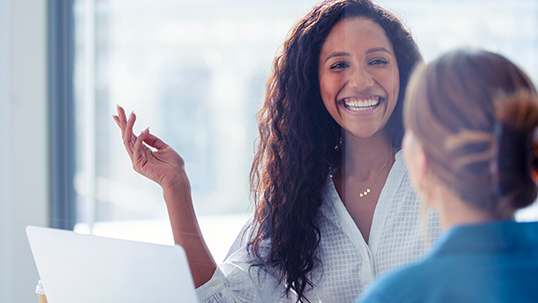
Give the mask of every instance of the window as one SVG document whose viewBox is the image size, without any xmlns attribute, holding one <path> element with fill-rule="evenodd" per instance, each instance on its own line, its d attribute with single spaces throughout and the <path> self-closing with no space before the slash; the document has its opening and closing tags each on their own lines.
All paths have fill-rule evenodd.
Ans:
<svg viewBox="0 0 538 303">
<path fill-rule="evenodd" d="M 248 177 L 257 131 L 254 116 L 263 98 L 265 81 L 273 58 L 295 20 L 315 2 L 262 0 L 256 1 L 208 0 L 189 1 L 179 0 L 113 0 L 103 1 L 77 0 L 74 5 L 75 23 L 75 63 L 74 86 L 75 96 L 76 166 L 75 181 L 78 231 L 91 230 L 97 234 L 171 244 L 172 240 L 160 187 L 134 172 L 121 141 L 119 130 L 111 118 L 117 103 L 138 114 L 135 132 L 148 127 L 183 156 L 191 182 L 195 204 L 206 239 L 217 260 L 221 259 L 247 216 L 249 209 Z M 538 82 L 538 3 L 534 1 L 515 2 L 482 0 L 454 1 L 420 0 L 386 0 L 379 4 L 393 9 L 411 29 L 427 62 L 443 51 L 464 45 L 484 48 L 502 53 L 513 60 Z M 522 219 L 538 219 L 538 211 L 531 209 L 520 215 Z"/>
<path fill-rule="evenodd" d="M 293 4 L 265 1 L 131 1 L 112 0 L 96 2 L 93 7 L 82 1 L 75 1 L 75 123 L 77 143 L 75 184 L 79 224 L 78 231 L 90 228 L 94 233 L 168 243 L 172 240 L 160 187 L 134 172 L 122 144 L 119 130 L 111 118 L 117 104 L 137 113 L 136 132 L 151 126 L 151 131 L 176 149 L 186 161 L 186 168 L 190 178 L 196 210 L 210 247 L 215 239 L 229 239 L 224 245 L 214 245 L 226 250 L 246 220 L 249 207 L 248 177 L 257 130 L 254 116 L 263 96 L 265 79 L 276 51 L 297 16 L 312 3 L 305 1 Z"/>
</svg>

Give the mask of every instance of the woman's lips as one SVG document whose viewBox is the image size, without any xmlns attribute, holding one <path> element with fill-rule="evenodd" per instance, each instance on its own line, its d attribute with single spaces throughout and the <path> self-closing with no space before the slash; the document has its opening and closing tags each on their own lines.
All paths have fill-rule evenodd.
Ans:
<svg viewBox="0 0 538 303">
<path fill-rule="evenodd" d="M 382 97 L 378 96 L 368 96 L 370 97 L 362 98 L 350 97 L 342 99 L 339 103 L 348 110 L 354 112 L 363 112 L 374 109 L 380 105 L 383 99 Z"/>
</svg>

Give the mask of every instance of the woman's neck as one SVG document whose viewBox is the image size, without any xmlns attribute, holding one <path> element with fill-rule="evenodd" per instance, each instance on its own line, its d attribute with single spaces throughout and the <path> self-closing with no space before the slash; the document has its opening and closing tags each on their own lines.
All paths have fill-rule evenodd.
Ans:
<svg viewBox="0 0 538 303">
<path fill-rule="evenodd" d="M 342 167 L 345 175 L 350 176 L 352 175 L 359 180 L 366 180 L 373 174 L 377 173 L 387 162 L 393 162 L 388 157 L 392 157 L 395 152 L 391 143 L 385 135 L 374 136 L 367 138 L 359 138 L 347 133 L 346 132 L 344 140 L 343 163 Z"/>
<path fill-rule="evenodd" d="M 483 223 L 500 219 L 486 212 L 473 207 L 461 199 L 450 190 L 443 186 L 438 186 L 433 200 L 429 204 L 438 212 L 441 223 L 442 230 L 446 231 L 458 225 L 470 225 Z"/>
</svg>

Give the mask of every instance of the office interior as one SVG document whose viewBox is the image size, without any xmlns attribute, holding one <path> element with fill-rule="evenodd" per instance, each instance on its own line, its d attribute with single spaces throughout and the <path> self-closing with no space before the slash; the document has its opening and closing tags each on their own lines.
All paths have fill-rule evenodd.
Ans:
<svg viewBox="0 0 538 303">
<path fill-rule="evenodd" d="M 93 8 L 95 27 L 102 30 L 103 14 L 107 14 L 108 43 L 101 48 L 112 54 L 133 44 L 149 58 L 176 58 L 170 63 L 174 68 L 143 71 L 154 78 L 126 78 L 125 82 L 118 82 L 129 70 L 118 64 L 102 78 L 103 66 L 93 72 L 99 82 L 92 85 L 106 85 L 107 99 L 99 101 L 100 95 L 93 97 L 104 111 L 94 113 L 92 124 L 99 133 L 88 132 L 87 125 L 70 124 L 78 143 L 72 156 L 78 163 L 73 179 L 72 218 L 65 227 L 87 233 L 160 243 L 171 243 L 170 232 L 159 189 L 132 172 L 111 117 L 117 102 L 150 117 L 143 121 L 187 153 L 192 161 L 189 165 L 197 206 L 211 246 L 220 259 L 248 216 L 248 172 L 256 132 L 254 115 L 263 95 L 264 80 L 272 58 L 294 20 L 313 4 L 315 0 L 279 1 L 199 0 L 198 4 L 183 0 L 130 1 L 124 0 L 0 0 L 0 130 L 2 134 L 0 153 L 0 302 L 37 302 L 35 287 L 39 278 L 25 234 L 26 225 L 58 227 L 57 213 L 60 206 L 57 193 L 58 159 L 54 160 L 55 135 L 51 126 L 56 116 L 51 110 L 56 95 L 51 94 L 51 84 L 57 82 L 50 59 L 63 56 L 52 52 L 62 49 L 52 47 L 51 24 L 61 27 L 52 9 L 72 7 L 74 20 L 69 29 L 75 34 L 74 49 L 83 49 L 87 42 L 88 8 Z M 385 0 L 378 3 L 394 8 L 414 33 L 427 62 L 442 52 L 461 45 L 468 45 L 500 52 L 518 64 L 538 83 L 538 0 L 499 1 L 495 0 L 405 0 Z M 174 132 L 185 132 L 181 125 L 174 129 L 175 118 L 161 116 L 169 109 L 174 114 L 183 111 L 171 102 L 177 100 L 175 86 L 193 70 L 196 83 L 208 91 L 207 95 L 192 95 L 209 114 L 190 123 L 197 126 L 191 141 L 181 141 Z M 86 99 L 87 95 L 83 71 L 75 66 L 73 99 Z M 234 120 L 217 121 L 231 126 L 227 128 L 206 125 L 203 119 L 213 119 L 212 112 L 229 114 Z M 144 27 L 158 29 L 159 45 L 137 41 L 148 34 L 141 31 Z M 538 208 L 535 204 L 517 216 L 520 221 L 538 221 Z M 210 36 L 215 23 L 222 29 L 251 31 L 235 35 Z M 124 91 L 123 87 L 136 88 L 137 81 L 151 82 L 155 89 Z M 103 157 L 96 155 L 88 160 L 88 145 L 95 150 L 107 149 L 105 162 L 99 162 Z M 73 110 L 77 122 L 89 118 L 83 105 Z M 137 24 L 135 17 L 128 18 L 130 12 L 137 16 L 149 7 L 153 8 L 144 21 Z M 229 154 L 227 163 L 213 164 L 217 150 Z M 85 64 L 88 52 L 75 52 L 75 64 Z M 188 24 L 204 25 L 196 35 L 189 35 Z M 169 12 L 166 24 L 159 23 L 159 8 Z M 212 104 L 215 95 L 228 95 L 225 104 Z M 124 55 L 124 66 L 133 66 L 137 56 Z M 234 226 L 223 234 L 213 233 L 220 224 Z M 161 113 L 152 113 L 148 100 L 155 101 Z M 94 186 L 96 197 L 80 189 Z M 103 144 L 97 140 L 83 141 L 92 136 L 107 139 Z M 168 47 L 171 53 L 184 51 L 179 58 L 164 52 Z M 237 52 L 235 46 L 246 51 L 237 58 L 233 57 Z M 234 167 L 234 176 L 223 175 L 230 167 Z M 216 197 L 221 197 L 225 203 L 212 204 Z M 227 7 L 228 19 L 218 13 Z M 133 26 L 139 34 L 125 34 Z M 88 166 L 97 166 L 98 170 L 88 173 Z M 208 179 L 198 175 L 200 171 L 212 176 Z M 183 61 L 198 62 L 202 65 L 188 65 Z M 190 106 L 189 100 L 179 99 L 183 105 Z M 102 64 L 98 52 L 93 58 Z M 124 202 L 132 199 L 132 206 L 126 206 Z M 94 178 L 84 179 L 86 173 Z"/>
</svg>

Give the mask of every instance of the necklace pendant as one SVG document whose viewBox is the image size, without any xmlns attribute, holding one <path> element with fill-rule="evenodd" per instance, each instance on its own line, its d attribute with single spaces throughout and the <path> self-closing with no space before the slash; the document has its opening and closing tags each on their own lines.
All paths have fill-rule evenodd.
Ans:
<svg viewBox="0 0 538 303">
<path fill-rule="evenodd" d="M 359 195 L 361 198 L 369 194 L 370 193 L 370 189 L 369 188 L 363 192 L 360 192 Z"/>
<path fill-rule="evenodd" d="M 347 183 L 354 189 L 359 193 L 359 197 L 361 198 L 369 194 L 371 191 L 370 187 L 374 184 L 375 181 L 386 166 L 391 158 L 394 152 L 394 148 L 393 148 L 390 153 L 388 158 L 385 163 L 381 169 L 374 178 L 367 189 L 363 191 L 360 190 L 354 186 L 347 180 Z"/>
</svg>

